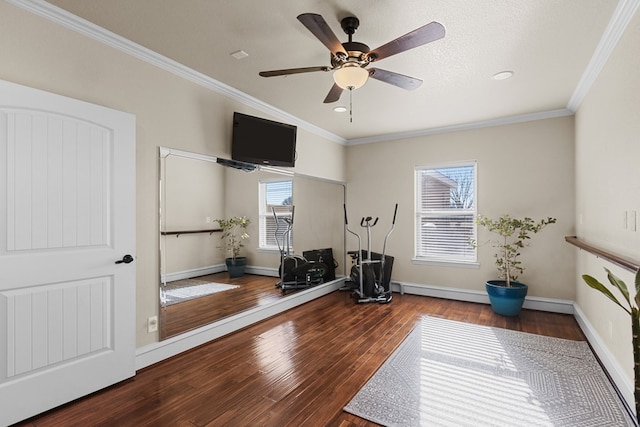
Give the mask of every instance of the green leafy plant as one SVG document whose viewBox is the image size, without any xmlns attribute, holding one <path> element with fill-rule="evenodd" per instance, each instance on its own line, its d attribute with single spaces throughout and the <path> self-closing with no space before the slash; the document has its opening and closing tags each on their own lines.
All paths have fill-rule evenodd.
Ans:
<svg viewBox="0 0 640 427">
<path fill-rule="evenodd" d="M 536 234 L 549 224 L 556 223 L 556 219 L 551 217 L 537 221 L 527 217 L 523 219 L 513 218 L 507 214 L 504 214 L 495 220 L 483 215 L 478 215 L 476 219 L 476 223 L 484 227 L 489 231 L 498 235 L 497 239 L 492 239 L 488 241 L 497 251 L 494 255 L 499 278 L 505 280 L 506 286 L 510 287 L 512 281 L 517 280 L 518 276 L 524 272 L 524 268 L 519 258 L 521 249 L 528 245 L 525 242 L 530 239 L 530 234 Z M 476 241 L 473 241 L 474 248 L 478 246 Z"/>
<path fill-rule="evenodd" d="M 640 312 L 638 307 L 640 307 L 640 270 L 636 272 L 635 279 L 635 296 L 631 298 L 627 285 L 609 270 L 606 267 L 607 277 L 612 286 L 619 290 L 628 306 L 623 305 L 613 294 L 611 291 L 595 278 L 589 275 L 582 275 L 583 280 L 592 288 L 599 291 L 629 314 L 631 318 L 633 351 L 634 361 L 634 394 L 636 410 L 636 414 L 640 414 Z"/>
<path fill-rule="evenodd" d="M 221 240 L 222 238 L 222 245 L 217 247 L 229 254 L 234 263 L 240 252 L 240 249 L 244 246 L 243 241 L 250 237 L 246 230 L 251 221 L 245 216 L 235 216 L 228 219 L 216 219 L 222 231 Z"/>
</svg>

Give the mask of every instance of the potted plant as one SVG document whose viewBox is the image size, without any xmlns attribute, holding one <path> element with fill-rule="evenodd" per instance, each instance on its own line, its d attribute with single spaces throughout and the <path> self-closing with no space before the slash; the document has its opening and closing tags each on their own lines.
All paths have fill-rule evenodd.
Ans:
<svg viewBox="0 0 640 427">
<path fill-rule="evenodd" d="M 525 242 L 530 239 L 530 234 L 536 234 L 549 224 L 556 223 L 556 219 L 551 217 L 537 221 L 527 217 L 523 219 L 513 218 L 506 213 L 495 220 L 483 215 L 478 215 L 476 223 L 484 227 L 491 232 L 497 234 L 496 238 L 488 241 L 496 250 L 495 259 L 499 280 L 488 280 L 485 286 L 494 312 L 507 316 L 515 316 L 519 314 L 527 294 L 528 288 L 527 284 L 517 282 L 518 276 L 524 272 L 524 268 L 519 258 L 521 249 L 529 245 Z M 477 246 L 476 241 L 473 246 Z"/>
<path fill-rule="evenodd" d="M 244 273 L 246 265 L 246 257 L 239 256 L 240 250 L 243 246 L 243 240 L 250 238 L 246 230 L 251 221 L 245 216 L 235 216 L 228 219 L 216 219 L 222 231 L 221 239 L 223 243 L 219 247 L 228 257 L 224 260 L 230 277 L 241 277 Z"/>
<path fill-rule="evenodd" d="M 630 317 L 632 329 L 632 341 L 634 365 L 634 395 L 636 414 L 640 414 L 640 307 L 640 270 L 636 271 L 634 287 L 635 292 L 631 294 L 626 284 L 609 270 L 605 268 L 609 282 L 613 285 L 614 288 L 619 290 L 625 301 L 627 306 L 623 305 L 603 284 L 593 277 L 589 275 L 582 275 L 583 279 L 588 286 L 600 292 L 624 310 Z"/>
</svg>

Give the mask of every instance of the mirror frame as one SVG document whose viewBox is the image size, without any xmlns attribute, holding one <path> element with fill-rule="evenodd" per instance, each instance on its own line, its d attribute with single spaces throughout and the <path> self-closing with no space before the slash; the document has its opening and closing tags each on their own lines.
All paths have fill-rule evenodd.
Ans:
<svg viewBox="0 0 640 427">
<path fill-rule="evenodd" d="M 160 342 L 178 339 L 183 335 L 192 333 L 196 331 L 214 328 L 218 325 L 224 325 L 246 317 L 257 319 L 246 324 L 239 322 L 244 327 L 305 302 L 341 288 L 346 277 L 345 275 L 340 275 L 333 281 L 291 293 L 283 294 L 279 301 L 239 312 L 233 315 L 216 319 L 202 325 L 198 328 L 185 331 L 179 334 L 164 338 L 159 337 Z M 159 321 L 164 321 L 164 315 L 163 294 L 166 283 L 166 245 L 165 240 L 168 234 L 181 234 L 203 232 L 211 233 L 211 230 L 202 230 L 184 231 L 180 233 L 176 231 L 167 232 L 165 210 L 166 193 L 165 162 L 168 157 L 172 156 L 218 164 L 222 167 L 229 167 L 217 162 L 219 157 L 164 147 L 159 147 L 159 200 L 159 219 L 158 223 L 159 249 L 159 296 L 158 301 L 160 314 Z M 317 177 L 275 167 L 258 165 L 255 170 L 271 173 L 276 175 L 308 179 L 342 186 L 342 202 L 346 204 L 346 183 L 325 178 Z M 347 241 L 346 230 L 343 229 L 342 238 L 342 263 L 346 275 L 348 271 L 347 264 Z M 259 312 L 267 313 L 264 317 Z"/>
</svg>

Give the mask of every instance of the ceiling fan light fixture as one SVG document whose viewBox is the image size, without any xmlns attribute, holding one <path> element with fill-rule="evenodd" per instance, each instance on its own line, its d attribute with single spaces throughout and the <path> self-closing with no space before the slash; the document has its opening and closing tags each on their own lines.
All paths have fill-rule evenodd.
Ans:
<svg viewBox="0 0 640 427">
<path fill-rule="evenodd" d="M 369 72 L 357 64 L 346 64 L 333 73 L 333 77 L 336 84 L 343 89 L 347 89 L 351 90 L 360 88 L 365 84 L 369 76 Z"/>
</svg>

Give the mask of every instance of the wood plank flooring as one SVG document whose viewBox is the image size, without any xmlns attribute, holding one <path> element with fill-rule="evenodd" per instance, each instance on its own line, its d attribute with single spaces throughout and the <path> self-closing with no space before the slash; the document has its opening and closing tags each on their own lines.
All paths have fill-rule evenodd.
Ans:
<svg viewBox="0 0 640 427">
<path fill-rule="evenodd" d="M 372 304 L 356 305 L 346 292 L 337 291 L 240 331 L 142 370 L 134 378 L 22 423 L 26 426 L 305 426 L 376 426 L 341 410 L 402 341 L 422 315 L 428 315 L 574 340 L 585 339 L 573 316 L 524 310 L 518 318 L 507 318 L 495 315 L 487 305 L 452 301 L 419 296 L 394 294 L 393 302 L 386 305 Z"/>
<path fill-rule="evenodd" d="M 160 339 L 165 339 L 193 329 L 242 311 L 263 305 L 269 304 L 295 292 L 291 290 L 284 294 L 280 288 L 276 288 L 275 284 L 279 282 L 279 278 L 253 275 L 246 275 L 236 278 L 230 278 L 227 271 L 209 275 L 197 277 L 198 280 L 206 280 L 212 282 L 238 285 L 238 288 L 166 306 L 161 309 Z"/>
</svg>

